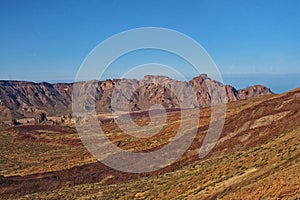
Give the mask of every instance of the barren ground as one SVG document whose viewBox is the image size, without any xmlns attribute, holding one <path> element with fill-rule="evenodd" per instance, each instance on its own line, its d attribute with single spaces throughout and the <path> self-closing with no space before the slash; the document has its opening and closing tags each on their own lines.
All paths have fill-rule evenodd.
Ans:
<svg viewBox="0 0 300 200">
<path fill-rule="evenodd" d="M 11 198 L 31 199 L 35 198 L 52 199 L 68 199 L 72 198 L 89 199 L 99 198 L 104 199 L 154 199 L 158 198 L 165 199 L 213 199 L 217 198 L 228 199 L 248 199 L 273 198 L 293 199 L 300 198 L 300 170 L 299 166 L 300 152 L 300 89 L 280 95 L 271 95 L 234 102 L 228 104 L 225 125 L 220 140 L 211 153 L 203 159 L 198 159 L 199 150 L 211 119 L 210 114 L 211 108 L 201 108 L 201 116 L 197 135 L 189 149 L 181 158 L 171 165 L 155 172 L 140 174 L 131 174 L 114 170 L 97 161 L 84 147 L 74 127 L 38 125 L 26 125 L 14 127 L 1 126 L 0 133 L 0 198 L 6 199 Z M 145 139 L 139 139 L 123 133 L 108 115 L 99 115 L 99 119 L 103 122 L 101 126 L 111 140 L 121 148 L 129 151 L 140 152 L 146 152 L 154 150 L 169 142 L 175 135 L 180 123 L 180 110 L 170 110 L 167 114 L 167 123 L 156 136 Z M 147 112 L 133 113 L 132 118 L 141 126 L 149 124 L 149 117 Z M 191 109 L 191 117 L 183 120 L 193 120 L 193 112 L 198 112 Z"/>
</svg>

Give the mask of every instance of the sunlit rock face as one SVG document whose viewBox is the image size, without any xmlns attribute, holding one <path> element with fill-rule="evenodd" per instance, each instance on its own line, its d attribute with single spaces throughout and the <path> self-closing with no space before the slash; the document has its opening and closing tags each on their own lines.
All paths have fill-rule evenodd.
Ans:
<svg viewBox="0 0 300 200">
<path fill-rule="evenodd" d="M 45 112 L 48 116 L 59 115 L 65 115 L 72 112 L 72 95 L 77 95 L 72 93 L 74 84 L 79 84 L 83 91 L 89 91 L 92 93 L 80 93 L 82 101 L 82 105 L 88 108 L 91 104 L 95 107 L 97 112 L 110 112 L 116 109 L 131 111 L 148 110 L 152 105 L 159 104 L 166 108 L 191 108 L 208 106 L 214 103 L 223 103 L 264 95 L 272 94 L 271 90 L 264 86 L 259 85 L 253 86 L 240 90 L 236 90 L 233 86 L 225 85 L 217 81 L 210 79 L 206 74 L 202 74 L 187 82 L 174 80 L 165 76 L 158 76 L 150 75 L 144 76 L 141 80 L 131 79 L 117 79 L 101 81 L 93 81 L 74 83 L 60 83 L 52 84 L 43 82 L 39 83 L 20 81 L 0 81 L 0 120 L 10 120 L 14 118 L 34 117 L 37 112 Z M 196 98 L 187 98 L 191 96 L 191 90 Z M 92 98 L 86 98 L 86 95 L 92 95 Z M 92 84 L 93 90 L 88 89 Z M 86 102 L 87 99 L 92 102 Z"/>
</svg>

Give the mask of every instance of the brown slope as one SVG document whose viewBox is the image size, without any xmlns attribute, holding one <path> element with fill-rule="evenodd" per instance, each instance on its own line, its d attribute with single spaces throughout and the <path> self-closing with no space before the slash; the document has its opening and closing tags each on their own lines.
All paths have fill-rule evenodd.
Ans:
<svg viewBox="0 0 300 200">
<path fill-rule="evenodd" d="M 230 152 L 244 150 L 270 140 L 285 131 L 300 124 L 300 97 L 300 89 L 285 94 L 272 96 L 257 104 L 251 104 L 250 100 L 245 100 L 246 109 L 240 108 L 240 111 L 228 117 L 220 141 L 208 157 L 213 157 L 222 155 L 226 155 Z M 177 162 L 159 171 L 146 174 L 132 174 L 120 172 L 109 168 L 100 163 L 91 164 L 80 166 L 65 170 L 40 174 L 36 174 L 20 177 L 11 177 L 1 178 L 1 187 L 0 191 L 3 196 L 19 196 L 28 193 L 40 191 L 46 191 L 69 186 L 85 183 L 101 182 L 101 184 L 107 184 L 118 183 L 145 176 L 153 176 L 177 170 L 190 163 L 199 160 L 198 155 L 200 146 L 207 127 L 204 126 L 199 129 L 198 134 L 188 152 Z M 247 104 L 253 105 L 253 107 L 248 107 Z M 109 175 L 110 179 L 106 179 Z"/>
</svg>

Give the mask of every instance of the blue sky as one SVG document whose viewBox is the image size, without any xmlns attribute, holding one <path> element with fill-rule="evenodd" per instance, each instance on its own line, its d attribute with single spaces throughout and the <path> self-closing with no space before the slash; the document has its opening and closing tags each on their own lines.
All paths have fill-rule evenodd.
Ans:
<svg viewBox="0 0 300 200">
<path fill-rule="evenodd" d="M 250 76 L 266 74 L 286 76 L 288 74 L 300 74 L 300 1 L 285 0 L 229 1 L 215 1 L 211 0 L 203 1 L 171 1 L 167 0 L 161 1 L 156 0 L 152 1 L 146 0 L 137 1 L 129 0 L 111 1 L 107 0 L 97 1 L 66 0 L 60 1 L 0 0 L 0 79 L 45 80 L 73 80 L 80 65 L 91 50 L 102 41 L 115 34 L 129 29 L 148 26 L 174 29 L 191 37 L 203 46 L 211 56 L 224 76 L 246 74 Z M 300 85 L 297 75 L 287 89 Z M 257 83 L 250 80 L 247 84 Z"/>
</svg>

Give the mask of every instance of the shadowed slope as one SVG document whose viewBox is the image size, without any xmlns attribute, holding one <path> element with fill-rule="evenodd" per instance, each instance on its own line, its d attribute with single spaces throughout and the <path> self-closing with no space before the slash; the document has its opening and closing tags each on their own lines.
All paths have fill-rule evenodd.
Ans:
<svg viewBox="0 0 300 200">
<path fill-rule="evenodd" d="M 245 165 L 250 171 L 241 170 L 248 175 L 255 173 L 251 167 L 257 168 L 261 165 L 271 167 L 273 164 L 280 163 L 280 156 L 275 159 L 273 153 L 269 155 L 269 147 L 260 154 L 251 153 L 252 159 L 248 160 L 248 156 L 241 156 L 249 152 L 260 150 L 261 146 L 268 142 L 273 145 L 280 145 L 279 140 L 271 140 L 274 138 L 300 124 L 300 97 L 300 89 L 292 91 L 281 95 L 275 95 L 240 101 L 228 105 L 228 110 L 226 122 L 223 131 L 222 135 L 218 143 L 211 153 L 203 161 L 199 161 L 198 154 L 209 120 L 210 109 L 206 108 L 201 111 L 203 119 L 199 125 L 198 134 L 190 148 L 180 160 L 170 166 L 155 172 L 143 174 L 132 174 L 120 172 L 109 168 L 100 163 L 94 163 L 77 166 L 62 170 L 44 173 L 19 176 L 2 177 L 0 192 L 2 196 L 19 196 L 30 193 L 41 191 L 48 191 L 60 188 L 67 188 L 75 185 L 87 183 L 97 183 L 101 185 L 119 184 L 130 181 L 131 184 L 135 184 L 135 179 L 143 177 L 164 177 L 166 173 L 177 173 L 182 174 L 182 180 L 186 175 L 180 171 L 190 166 L 198 165 L 199 170 L 203 170 L 204 176 L 215 176 L 214 172 L 205 172 L 205 167 L 202 163 L 219 162 L 217 166 L 225 169 L 232 170 L 232 164 L 224 165 L 222 163 L 234 160 L 235 156 L 239 156 L 235 161 L 240 161 L 244 160 L 242 165 L 238 165 L 239 162 L 233 162 L 242 169 Z M 169 141 L 160 139 L 161 143 L 145 146 L 145 141 L 131 141 L 121 136 L 114 123 L 111 121 L 104 125 L 110 133 L 115 133 L 109 136 L 112 141 L 123 141 L 122 148 L 129 149 L 133 143 L 137 147 L 141 146 L 141 151 L 150 151 L 157 148 Z M 295 145 L 296 149 L 293 154 L 290 154 L 290 159 L 297 159 L 298 146 L 296 145 L 299 140 L 299 132 L 295 131 L 292 139 L 286 139 L 294 141 L 292 144 L 287 143 L 284 149 L 290 149 Z M 231 179 L 230 177 L 235 177 L 237 172 L 233 172 L 228 178 L 219 179 L 230 185 L 238 179 L 242 179 L 243 176 Z M 216 195 L 221 194 L 224 188 L 212 187 Z M 170 115 L 174 114 L 172 119 L 176 124 L 176 111 L 170 111 Z M 205 186 L 204 182 L 199 185 L 200 189 L 196 194 Z M 274 159 L 274 163 L 270 166 L 268 161 Z M 141 119 L 148 116 L 145 112 L 146 116 L 140 115 Z M 244 152 L 240 155 L 234 152 Z M 209 178 L 207 183 L 212 183 Z M 107 186 L 108 190 L 113 186 Z M 172 137 L 172 132 L 168 137 Z M 78 188 L 73 188 L 76 192 Z M 292 135 L 286 134 L 288 137 Z"/>
</svg>

